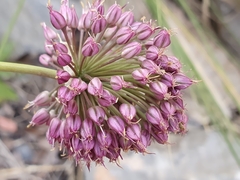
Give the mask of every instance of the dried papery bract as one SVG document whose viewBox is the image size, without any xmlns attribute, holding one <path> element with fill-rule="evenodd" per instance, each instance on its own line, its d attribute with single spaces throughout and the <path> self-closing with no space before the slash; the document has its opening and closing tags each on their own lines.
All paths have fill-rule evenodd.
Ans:
<svg viewBox="0 0 240 180">
<path fill-rule="evenodd" d="M 104 10 L 104 1 L 98 0 L 85 6 L 82 15 L 78 14 L 73 6 L 69 6 L 69 0 L 63 0 L 60 11 L 56 10 L 48 3 L 51 23 L 55 30 L 42 23 L 46 53 L 40 56 L 39 60 L 43 65 L 57 69 L 56 78 L 56 87 L 50 91 L 44 91 L 26 105 L 26 108 L 34 108 L 34 114 L 30 125 L 42 125 L 46 124 L 48 128 L 46 136 L 52 147 L 58 147 L 75 160 L 77 164 L 84 162 L 89 169 L 92 161 L 104 165 L 105 157 L 111 162 L 118 162 L 122 157 L 121 153 L 129 150 L 142 153 L 147 153 L 147 148 L 153 140 L 160 144 L 168 143 L 168 133 L 183 134 L 187 131 L 187 117 L 185 113 L 185 105 L 182 98 L 182 91 L 187 88 L 195 82 L 185 75 L 181 70 L 180 60 L 173 56 L 168 55 L 166 49 L 171 43 L 171 35 L 167 29 L 154 26 L 151 20 L 136 20 L 132 11 L 129 11 L 128 5 L 122 6 L 115 3 L 108 9 Z"/>
</svg>

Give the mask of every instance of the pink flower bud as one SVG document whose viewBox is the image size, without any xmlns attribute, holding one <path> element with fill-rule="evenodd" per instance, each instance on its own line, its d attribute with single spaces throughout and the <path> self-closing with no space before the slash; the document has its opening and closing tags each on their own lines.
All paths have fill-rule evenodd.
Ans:
<svg viewBox="0 0 240 180">
<path fill-rule="evenodd" d="M 77 133 L 80 129 L 82 120 L 81 119 L 79 115 L 75 114 L 76 115 L 72 115 L 68 116 L 66 120 L 70 129 L 70 132 L 73 133 Z"/>
<path fill-rule="evenodd" d="M 173 75 L 174 81 L 174 87 L 180 90 L 182 89 L 186 89 L 188 87 L 193 84 L 193 80 L 192 80 L 186 76 L 182 73 L 177 73 Z"/>
<path fill-rule="evenodd" d="M 78 111 L 78 106 L 75 100 L 73 99 L 68 102 L 67 103 L 67 104 L 64 108 L 64 113 L 66 114 L 75 115 Z"/>
<path fill-rule="evenodd" d="M 93 95 L 96 96 L 101 97 L 103 94 L 103 88 L 102 83 L 99 78 L 96 77 L 94 78 L 89 82 L 88 87 L 88 93 Z"/>
<path fill-rule="evenodd" d="M 66 105 L 66 103 L 74 98 L 74 97 L 71 92 L 70 89 L 65 86 L 61 86 L 58 90 L 58 97 L 57 97 L 59 101 L 65 105 Z"/>
<path fill-rule="evenodd" d="M 153 81 L 155 82 L 151 82 L 149 86 L 151 91 L 156 95 L 157 99 L 162 100 L 168 92 L 168 88 L 167 85 L 166 85 L 163 83 L 159 81 Z"/>
<path fill-rule="evenodd" d="M 79 78 L 73 78 L 70 85 L 70 88 L 73 95 L 74 96 L 81 94 L 81 92 L 85 91 L 87 88 L 87 84 Z"/>
<path fill-rule="evenodd" d="M 160 68 L 159 67 L 156 63 L 151 60 L 146 60 L 142 61 L 141 67 L 144 69 L 147 69 L 149 72 L 151 74 L 160 72 Z"/>
<path fill-rule="evenodd" d="M 110 118 L 109 116 L 108 122 L 107 120 L 109 128 L 116 132 L 117 133 L 123 136 L 125 136 L 125 127 L 124 122 L 120 117 L 116 116 L 111 116 Z"/>
<path fill-rule="evenodd" d="M 168 139 L 168 133 L 164 131 L 164 132 L 159 131 L 159 130 L 154 128 L 153 132 L 151 133 L 153 137 L 158 143 L 163 144 L 167 143 Z"/>
<path fill-rule="evenodd" d="M 48 55 L 46 54 L 42 54 L 41 56 L 40 54 L 39 61 L 40 63 L 45 66 L 49 66 L 49 63 L 52 62 L 52 58 Z"/>
<path fill-rule="evenodd" d="M 105 18 L 103 16 L 99 15 L 98 16 L 93 22 L 91 28 L 92 32 L 96 35 L 96 34 L 101 32 L 106 28 L 107 22 Z"/>
<path fill-rule="evenodd" d="M 160 62 L 160 66 L 166 70 L 166 71 L 171 72 L 178 72 L 180 70 L 181 66 L 181 64 L 179 60 L 175 57 L 169 56 L 170 57 L 165 56 L 161 56 L 159 60 Z"/>
<path fill-rule="evenodd" d="M 62 54 L 67 53 L 68 53 L 68 49 L 64 44 L 60 43 L 54 43 L 53 46 L 54 50 L 59 52 L 60 53 L 64 53 Z"/>
<path fill-rule="evenodd" d="M 154 30 L 150 25 L 150 24 L 145 23 L 141 23 L 138 27 L 135 32 L 136 32 L 137 36 L 138 39 L 141 40 L 145 40 L 149 38 L 154 32 Z"/>
<path fill-rule="evenodd" d="M 111 145 L 112 141 L 112 137 L 110 133 L 108 132 L 104 132 L 100 131 L 97 135 L 98 142 L 100 143 L 103 149 L 107 148 Z"/>
<path fill-rule="evenodd" d="M 68 23 L 68 26 L 72 28 L 77 28 L 78 26 L 78 24 L 79 20 L 75 9 L 73 5 L 70 10 L 72 11 L 70 12 L 72 17 L 71 21 Z"/>
<path fill-rule="evenodd" d="M 53 54 L 54 52 L 53 43 L 47 40 L 45 42 L 44 48 L 45 47 L 46 52 L 49 54 Z"/>
<path fill-rule="evenodd" d="M 49 136 L 52 138 L 56 139 L 60 136 L 60 132 L 59 129 L 60 131 L 61 120 L 58 118 L 56 117 L 52 119 L 49 126 Z"/>
<path fill-rule="evenodd" d="M 172 132 L 173 133 L 178 133 L 180 131 L 179 124 L 178 120 L 174 117 L 170 118 L 169 119 L 169 126 L 168 130 Z"/>
<path fill-rule="evenodd" d="M 146 69 L 138 69 L 132 72 L 132 77 L 136 80 L 142 83 L 143 84 L 147 84 L 149 76 L 149 71 Z"/>
<path fill-rule="evenodd" d="M 131 122 L 132 120 L 136 115 L 136 109 L 133 105 L 129 104 L 121 104 L 119 108 L 119 110 L 122 115 L 128 124 L 129 124 L 133 123 Z"/>
<path fill-rule="evenodd" d="M 36 97 L 33 101 L 29 102 L 33 104 L 36 106 L 44 106 L 48 104 L 51 100 L 49 91 L 44 91 L 42 92 L 36 96 Z"/>
<path fill-rule="evenodd" d="M 127 11 L 123 13 L 122 13 L 117 23 L 118 26 L 123 26 L 121 27 L 128 26 L 132 25 L 132 24 L 134 20 L 134 16 L 132 11 Z"/>
<path fill-rule="evenodd" d="M 59 12 L 52 10 L 52 6 L 48 6 L 49 11 L 50 15 L 50 20 L 52 24 L 55 28 L 59 30 L 65 28 L 67 24 L 65 19 Z"/>
<path fill-rule="evenodd" d="M 82 51 L 83 56 L 92 56 L 96 55 L 99 51 L 99 46 L 92 37 L 88 37 L 83 46 Z"/>
<path fill-rule="evenodd" d="M 112 4 L 114 5 L 110 6 L 106 14 L 106 19 L 108 24 L 112 26 L 114 26 L 117 22 L 121 16 L 122 12 L 122 11 L 121 7 L 117 4 Z"/>
<path fill-rule="evenodd" d="M 115 33 L 116 35 L 117 30 L 117 26 L 112 26 L 114 27 L 107 28 L 103 36 L 106 38 L 108 38 L 114 35 Z"/>
<path fill-rule="evenodd" d="M 66 120 L 65 120 L 61 121 L 61 122 L 59 130 L 60 138 L 63 140 L 69 140 L 70 139 L 72 135 L 70 133 L 70 129 L 68 125 Z"/>
<path fill-rule="evenodd" d="M 97 16 L 97 12 L 96 11 L 92 11 L 90 10 L 86 13 L 82 14 L 82 16 L 81 16 L 79 21 L 78 28 L 79 30 L 83 29 L 87 30 L 85 29 L 90 29 L 92 22 L 93 19 L 95 19 L 93 18 Z"/>
<path fill-rule="evenodd" d="M 60 8 L 60 14 L 63 16 L 66 21 L 67 25 L 69 25 L 72 19 L 71 9 L 70 11 L 70 9 L 68 0 L 63 0 Z"/>
<path fill-rule="evenodd" d="M 102 96 L 98 99 L 99 104 L 105 107 L 107 107 L 116 103 L 117 103 L 118 99 L 119 98 L 117 98 L 113 95 L 107 90 L 104 89 L 103 92 Z"/>
<path fill-rule="evenodd" d="M 130 127 L 129 125 L 126 131 L 127 137 L 131 140 L 135 141 L 139 141 L 141 137 L 141 130 L 138 124 L 132 124 Z"/>
<path fill-rule="evenodd" d="M 94 128 L 93 125 L 92 121 L 87 119 L 85 119 L 82 123 L 81 130 L 80 128 L 80 133 L 82 137 L 84 140 L 88 140 L 88 141 L 92 140 L 94 135 L 95 135 L 93 128 Z"/>
<path fill-rule="evenodd" d="M 93 121 L 100 126 L 104 120 L 106 115 L 104 109 L 99 106 L 93 106 L 95 107 L 90 107 L 87 111 L 89 119 Z"/>
<path fill-rule="evenodd" d="M 171 73 L 166 73 L 161 76 L 161 80 L 160 81 L 166 85 L 168 86 L 166 87 L 173 87 L 174 81 L 173 77 Z"/>
<path fill-rule="evenodd" d="M 167 101 L 163 101 L 160 105 L 160 108 L 163 113 L 163 115 L 167 117 L 168 118 L 172 116 L 173 116 L 176 111 L 176 109 L 173 104 Z"/>
<path fill-rule="evenodd" d="M 47 109 L 43 108 L 40 109 L 34 114 L 30 123 L 30 125 L 41 125 L 45 123 L 50 119 L 50 115 Z"/>
<path fill-rule="evenodd" d="M 158 47 L 154 46 L 150 46 L 147 50 L 146 55 L 146 59 L 154 61 L 158 59 L 160 51 L 159 51 Z"/>
<path fill-rule="evenodd" d="M 113 90 L 118 91 L 124 87 L 125 88 L 132 87 L 131 83 L 124 81 L 123 77 L 117 76 L 112 76 L 110 80 L 110 83 Z"/>
<path fill-rule="evenodd" d="M 153 38 L 151 38 L 151 39 L 146 41 L 145 44 L 144 44 L 146 49 L 147 49 L 152 46 L 153 46 Z"/>
<path fill-rule="evenodd" d="M 57 74 L 56 78 L 58 82 L 58 84 L 63 84 L 67 82 L 71 77 L 71 76 L 67 71 L 61 70 L 57 70 Z"/>
<path fill-rule="evenodd" d="M 154 45 L 160 48 L 164 48 L 170 45 L 171 41 L 170 39 L 170 35 L 168 31 L 165 29 L 161 29 L 163 30 L 160 30 L 158 34 L 154 37 L 153 44 Z"/>
<path fill-rule="evenodd" d="M 47 41 L 52 41 L 56 39 L 58 39 L 57 33 L 47 26 L 46 25 L 45 23 L 41 23 L 42 26 L 44 31 L 44 37 L 45 37 Z"/>
<path fill-rule="evenodd" d="M 162 131 L 166 131 L 169 126 L 168 121 L 165 119 L 163 117 L 160 111 L 157 107 L 151 106 L 148 110 L 146 114 L 147 120 L 151 123 L 158 126 Z"/>
<path fill-rule="evenodd" d="M 114 36 L 116 39 L 117 44 L 122 45 L 122 44 L 126 44 L 133 36 L 134 38 L 135 33 L 129 26 L 125 26 L 121 28 L 117 31 L 117 32 L 115 36 Z"/>
<path fill-rule="evenodd" d="M 123 58 L 129 59 L 137 55 L 141 52 L 141 48 L 142 48 L 141 44 L 137 42 L 132 42 L 128 44 L 124 47 L 123 48 L 121 55 Z"/>
<path fill-rule="evenodd" d="M 74 152 L 77 152 L 82 150 L 83 148 L 82 142 L 79 137 L 75 136 L 73 136 L 71 140 L 71 144 Z"/>
<path fill-rule="evenodd" d="M 60 66 L 66 66 L 70 64 L 72 59 L 71 56 L 65 53 L 60 53 L 59 55 L 58 53 L 57 62 Z"/>
</svg>

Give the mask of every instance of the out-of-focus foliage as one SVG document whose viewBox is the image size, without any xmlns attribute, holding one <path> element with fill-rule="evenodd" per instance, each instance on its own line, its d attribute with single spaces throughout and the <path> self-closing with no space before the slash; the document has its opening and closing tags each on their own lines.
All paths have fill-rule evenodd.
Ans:
<svg viewBox="0 0 240 180">
<path fill-rule="evenodd" d="M 20 13 L 23 6 L 25 0 L 19 0 L 19 2 L 16 10 L 11 19 L 7 28 L 5 32 L 5 34 L 1 35 L 0 50 L 0 61 L 5 61 L 9 58 L 10 54 L 13 50 L 13 44 L 9 43 L 8 40 L 14 26 Z M 5 83 L 1 81 L 4 77 L 5 80 L 11 74 L 7 73 L 0 73 L 0 102 L 4 100 L 12 100 L 16 99 L 16 95 L 13 90 L 12 88 L 11 88 Z"/>
<path fill-rule="evenodd" d="M 240 110 L 240 98 L 238 90 L 236 87 L 237 82 L 231 79 L 228 75 L 234 72 L 227 72 L 224 65 L 220 61 L 218 52 L 223 53 L 229 64 L 232 63 L 236 70 L 239 64 L 229 50 L 225 45 L 224 40 L 221 40 L 215 25 L 210 25 L 214 17 L 227 31 L 228 29 L 219 17 L 220 10 L 216 3 L 211 3 L 212 1 L 207 0 L 197 1 L 202 5 L 196 8 L 201 10 L 200 14 L 188 1 L 176 0 L 172 0 L 171 3 L 174 3 L 174 7 L 181 10 L 186 18 L 186 22 L 182 20 L 177 12 L 169 6 L 169 1 L 163 0 L 145 0 L 154 18 L 158 20 L 160 26 L 164 26 L 170 29 L 178 28 L 177 34 L 172 37 L 173 42 L 171 46 L 173 52 L 177 57 L 181 57 L 180 59 L 185 66 L 189 76 L 202 81 L 191 88 L 192 92 L 191 91 L 192 98 L 195 98 L 204 107 L 213 126 L 215 128 L 222 134 L 231 151 L 240 166 L 240 156 L 238 152 L 240 145 L 239 130 L 232 120 L 231 108 L 229 108 L 227 103 L 225 103 L 219 88 L 214 81 L 216 79 L 220 81 L 224 92 L 231 100 L 233 108 Z M 240 39 L 238 39 L 229 32 L 229 38 L 235 39 L 235 40 L 238 45 Z M 239 5 L 238 0 L 230 0 Z M 206 21 L 209 17 L 211 21 Z M 189 27 L 186 23 L 190 23 Z"/>
</svg>

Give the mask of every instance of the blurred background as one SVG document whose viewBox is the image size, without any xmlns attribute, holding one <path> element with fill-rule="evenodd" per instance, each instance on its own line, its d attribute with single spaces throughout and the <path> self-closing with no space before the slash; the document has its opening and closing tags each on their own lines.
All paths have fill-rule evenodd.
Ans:
<svg viewBox="0 0 240 180">
<path fill-rule="evenodd" d="M 123 179 L 128 180 L 136 179 L 143 180 L 203 180 L 240 180 L 240 73 L 240 0 L 128 0 L 119 0 L 118 3 L 122 5 L 129 1 L 127 8 L 134 11 L 136 20 L 140 20 L 144 16 L 148 19 L 157 20 L 158 25 L 170 29 L 172 36 L 172 43 L 167 53 L 172 54 L 179 58 L 183 65 L 185 73 L 190 77 L 200 81 L 185 92 L 184 99 L 189 119 L 187 135 L 181 136 L 171 135 L 169 144 L 161 146 L 153 143 L 149 149 L 152 154 L 141 155 L 129 152 L 122 155 L 124 159 L 120 161 L 120 167 L 114 164 L 106 163 L 106 167 L 92 165 L 90 173 L 85 167 L 76 167 L 73 161 L 62 158 L 57 150 L 50 151 L 51 147 L 45 138 L 46 127 L 26 128 L 31 118 L 32 113 L 22 109 L 28 100 L 32 100 L 38 93 L 46 89 L 50 90 L 53 86 L 53 81 L 45 78 L 33 76 L 8 73 L 0 73 L 0 180 L 28 179 L 39 180 L 119 180 Z M 49 14 L 46 6 L 47 0 L 1 0 L 0 13 L 0 61 L 10 61 L 38 65 L 38 56 L 44 52 L 44 38 L 40 23 L 45 22 L 49 25 Z M 75 6 L 79 16 L 81 13 L 81 8 L 79 0 L 70 0 Z M 60 0 L 50 0 L 56 10 L 60 7 Z M 104 0 L 108 8 L 115 0 Z"/>
</svg>

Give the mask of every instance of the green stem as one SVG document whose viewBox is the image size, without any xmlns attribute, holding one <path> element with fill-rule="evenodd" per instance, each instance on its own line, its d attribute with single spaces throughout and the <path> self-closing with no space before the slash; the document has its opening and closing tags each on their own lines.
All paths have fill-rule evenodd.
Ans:
<svg viewBox="0 0 240 180">
<path fill-rule="evenodd" d="M 56 75 L 56 70 L 51 69 L 42 67 L 40 67 L 32 65 L 21 64 L 17 63 L 5 62 L 0 62 L 0 71 L 9 72 L 21 73 L 26 74 L 31 74 L 35 75 L 42 76 L 50 78 L 55 79 Z"/>
</svg>

